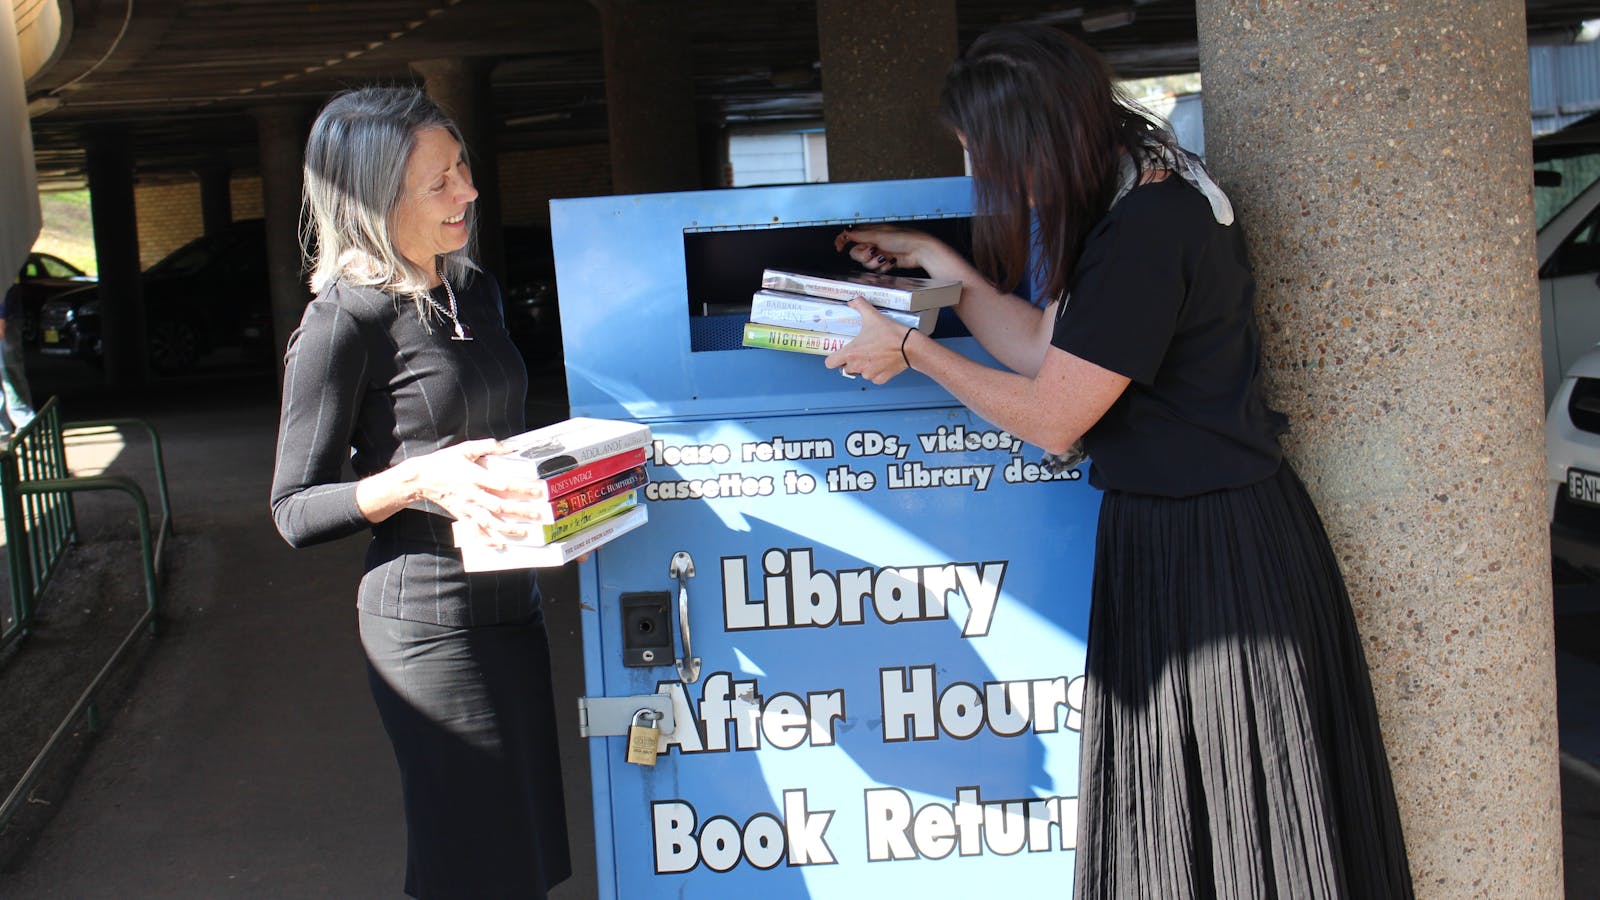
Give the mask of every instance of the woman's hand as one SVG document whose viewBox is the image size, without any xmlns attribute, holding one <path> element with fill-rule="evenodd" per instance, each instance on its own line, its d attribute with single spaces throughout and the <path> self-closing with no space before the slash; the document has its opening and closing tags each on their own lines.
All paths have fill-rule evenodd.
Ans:
<svg viewBox="0 0 1600 900">
<path fill-rule="evenodd" d="M 924 232 L 892 225 L 871 225 L 846 229 L 835 237 L 835 249 L 840 252 L 845 252 L 866 269 L 877 272 L 886 272 L 895 268 L 929 268 L 928 263 L 935 255 L 935 249 L 944 247 L 941 242 Z"/>
<path fill-rule="evenodd" d="M 828 368 L 838 368 L 848 377 L 864 376 L 874 384 L 883 384 L 908 368 L 907 357 L 902 353 L 903 342 L 912 337 L 905 326 L 888 319 L 869 303 L 858 297 L 847 304 L 862 317 L 862 328 L 859 334 L 844 346 L 826 357 L 825 364 Z"/>
<path fill-rule="evenodd" d="M 370 521 L 380 521 L 418 501 L 425 500 L 437 505 L 459 521 L 472 524 L 492 546 L 503 546 L 505 540 L 525 537 L 532 524 L 548 518 L 548 508 L 538 501 L 545 499 L 542 483 L 491 471 L 480 464 L 483 457 L 505 451 L 498 440 L 484 439 L 459 443 L 403 462 L 386 471 L 363 480 L 357 491 L 357 503 Z"/>
</svg>

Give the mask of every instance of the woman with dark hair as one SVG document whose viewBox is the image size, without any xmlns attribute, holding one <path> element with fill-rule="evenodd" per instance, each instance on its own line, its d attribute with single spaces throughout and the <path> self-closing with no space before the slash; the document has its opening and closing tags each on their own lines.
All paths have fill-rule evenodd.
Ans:
<svg viewBox="0 0 1600 900">
<path fill-rule="evenodd" d="M 472 522 L 492 541 L 521 535 L 516 518 L 531 519 L 533 494 L 523 485 L 490 475 L 477 459 L 498 450 L 497 440 L 524 431 L 527 371 L 503 324 L 498 285 L 471 260 L 476 192 L 459 131 L 425 95 L 413 88 L 368 88 L 336 96 L 318 115 L 306 146 L 303 201 L 312 289 L 316 294 L 288 345 L 272 502 L 273 517 L 283 538 L 297 547 L 369 530 L 373 533 L 358 594 L 360 636 L 368 661 L 369 683 L 399 763 L 408 834 L 405 891 L 416 897 L 539 897 L 570 874 L 548 650 L 537 584 L 530 570 L 468 574 L 454 545 L 451 519 Z"/>
<path fill-rule="evenodd" d="M 980 37 L 947 76 L 942 111 L 971 157 L 977 209 L 973 241 L 978 268 L 926 233 L 884 226 L 848 229 L 836 242 L 869 269 L 915 268 L 964 282 L 957 312 L 982 346 L 1011 371 L 981 365 L 854 302 L 864 321 L 861 334 L 826 363 L 879 384 L 913 367 L 937 381 L 981 417 L 1045 449 L 1056 465 L 1071 465 L 1079 442 L 1092 460 L 1089 480 L 1104 491 L 1098 528 L 1088 649 L 1075 897 L 1092 898 L 1295 897 L 1411 897 L 1407 859 L 1364 655 L 1341 574 L 1317 513 L 1278 444 L 1287 420 L 1265 404 L 1247 249 L 1228 200 L 1197 159 L 1117 94 L 1107 68 L 1089 48 L 1051 28 L 1008 26 Z M 1025 274 L 1031 252 L 1041 261 L 1042 309 L 1009 294 Z"/>
</svg>

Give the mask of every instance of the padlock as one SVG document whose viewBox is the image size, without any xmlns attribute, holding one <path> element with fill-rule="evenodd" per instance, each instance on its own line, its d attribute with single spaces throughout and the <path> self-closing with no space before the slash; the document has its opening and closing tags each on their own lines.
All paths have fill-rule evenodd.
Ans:
<svg viewBox="0 0 1600 900">
<path fill-rule="evenodd" d="M 628 746 L 626 762 L 646 766 L 655 766 L 658 754 L 657 748 L 660 729 L 654 724 L 664 717 L 662 713 L 648 708 L 637 710 L 634 715 L 628 731 Z"/>
</svg>

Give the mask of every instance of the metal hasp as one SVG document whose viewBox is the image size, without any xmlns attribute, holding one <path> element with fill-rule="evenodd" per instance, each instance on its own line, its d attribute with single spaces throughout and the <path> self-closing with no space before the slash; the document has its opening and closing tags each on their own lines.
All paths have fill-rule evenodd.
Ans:
<svg viewBox="0 0 1600 900">
<path fill-rule="evenodd" d="M 672 735 L 675 725 L 671 696 L 664 694 L 648 694 L 620 697 L 593 697 L 581 696 L 577 699 L 579 716 L 579 734 L 583 738 L 627 735 L 636 715 L 648 711 L 660 715 L 654 724 L 663 734 Z"/>
<path fill-rule="evenodd" d="M 693 656 L 689 616 L 687 580 L 695 575 L 694 563 L 689 553 L 679 550 L 673 556 L 669 565 L 669 574 L 678 581 L 678 610 L 683 656 L 677 659 L 677 667 L 681 682 L 685 684 L 695 683 L 699 678 L 701 662 L 699 658 Z"/>
</svg>

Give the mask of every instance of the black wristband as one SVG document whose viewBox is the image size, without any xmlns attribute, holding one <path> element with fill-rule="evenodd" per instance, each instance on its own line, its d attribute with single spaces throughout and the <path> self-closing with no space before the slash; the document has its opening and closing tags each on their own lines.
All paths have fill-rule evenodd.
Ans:
<svg viewBox="0 0 1600 900">
<path fill-rule="evenodd" d="M 912 369 L 906 350 L 906 344 L 911 334 L 916 329 L 912 327 L 908 327 L 907 331 L 903 337 L 900 347 L 903 359 L 908 370 Z"/>
</svg>

